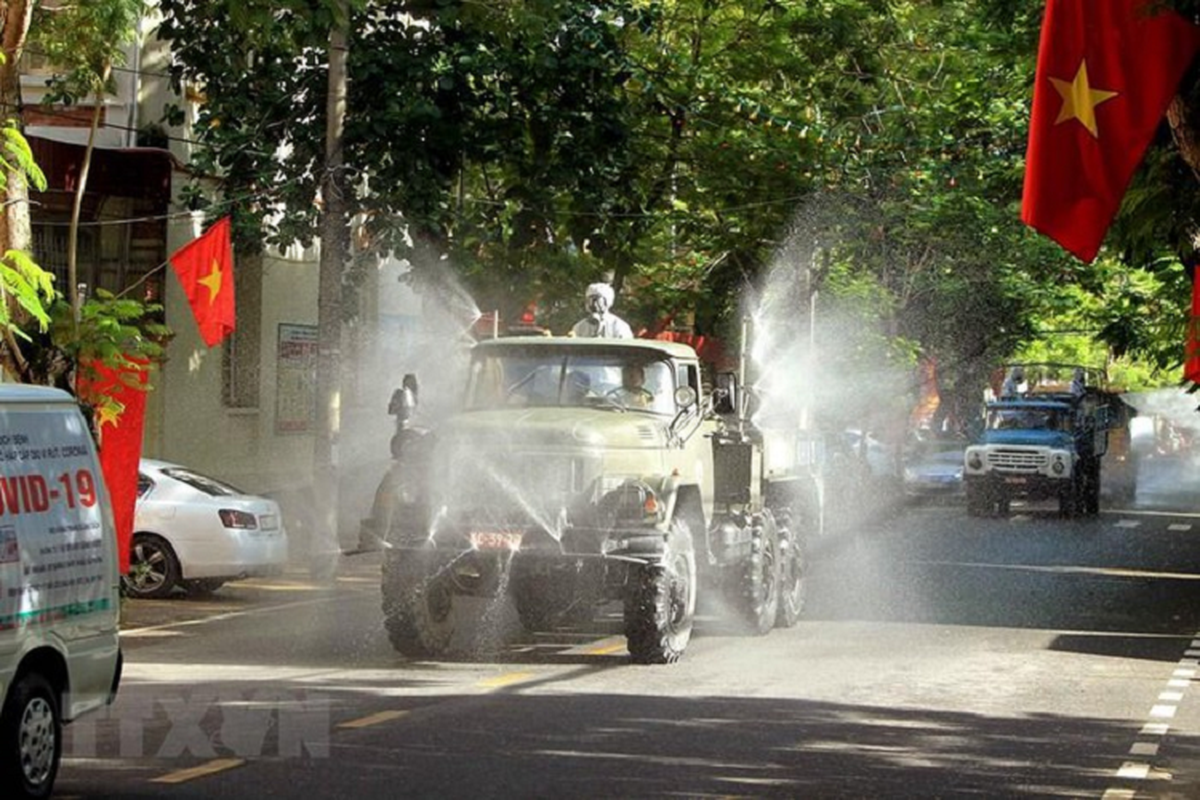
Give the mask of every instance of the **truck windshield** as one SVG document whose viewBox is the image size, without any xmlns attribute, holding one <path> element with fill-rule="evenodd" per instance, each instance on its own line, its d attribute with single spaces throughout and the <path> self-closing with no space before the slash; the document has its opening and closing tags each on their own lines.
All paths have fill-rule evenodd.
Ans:
<svg viewBox="0 0 1200 800">
<path fill-rule="evenodd" d="M 1019 408 L 1005 407 L 988 410 L 987 426 L 988 430 L 1039 430 L 1070 431 L 1070 415 L 1061 409 L 1039 407 Z"/>
<path fill-rule="evenodd" d="M 628 353 L 542 353 L 519 351 L 478 354 L 472 363 L 466 403 L 468 409 L 487 409 L 503 407 L 609 407 L 667 415 L 675 413 L 673 372 L 666 361 L 633 357 Z"/>
</svg>

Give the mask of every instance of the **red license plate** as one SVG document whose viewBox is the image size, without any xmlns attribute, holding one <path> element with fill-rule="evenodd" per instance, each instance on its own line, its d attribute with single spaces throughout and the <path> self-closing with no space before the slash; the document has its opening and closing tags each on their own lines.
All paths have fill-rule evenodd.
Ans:
<svg viewBox="0 0 1200 800">
<path fill-rule="evenodd" d="M 472 547 L 479 550 L 515 550 L 519 549 L 523 536 L 522 532 L 492 531 L 474 531 L 469 534 Z"/>
</svg>

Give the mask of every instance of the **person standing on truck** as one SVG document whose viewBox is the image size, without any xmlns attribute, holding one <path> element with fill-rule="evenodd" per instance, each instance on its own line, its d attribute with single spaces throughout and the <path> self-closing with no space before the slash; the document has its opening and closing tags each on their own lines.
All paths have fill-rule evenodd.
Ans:
<svg viewBox="0 0 1200 800">
<path fill-rule="evenodd" d="M 1074 371 L 1072 380 L 1070 386 L 1070 392 L 1074 397 L 1078 398 L 1083 396 L 1085 392 L 1085 373 L 1083 369 L 1077 367 Z"/>
<path fill-rule="evenodd" d="M 1001 398 L 1004 399 L 1016 397 L 1024 392 L 1025 377 L 1023 368 L 1019 365 L 1013 367 L 1004 381 L 1001 391 Z"/>
<path fill-rule="evenodd" d="M 570 332 L 572 336 L 584 338 L 634 338 L 630 326 L 620 317 L 610 312 L 614 299 L 614 291 L 608 283 L 593 283 L 588 286 L 585 292 L 585 305 L 588 315 L 576 323 Z"/>
</svg>

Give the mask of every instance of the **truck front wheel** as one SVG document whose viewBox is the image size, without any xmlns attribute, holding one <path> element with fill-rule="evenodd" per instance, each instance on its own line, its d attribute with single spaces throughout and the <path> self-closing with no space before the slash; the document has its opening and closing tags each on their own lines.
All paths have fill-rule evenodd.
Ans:
<svg viewBox="0 0 1200 800">
<path fill-rule="evenodd" d="M 383 592 L 383 609 L 386 629 L 393 648 L 407 657 L 422 658 L 439 655 L 447 649 L 454 631 L 453 602 L 453 589 L 449 577 L 432 572 L 427 554 L 412 552 L 403 556 L 404 560 L 390 566 L 385 573 Z"/>
<path fill-rule="evenodd" d="M 631 566 L 624 604 L 624 623 L 628 648 L 633 662 L 643 664 L 663 664 L 677 662 L 690 640 L 694 619 L 696 595 L 696 562 L 692 535 L 689 524 L 677 516 L 672 522 L 662 563 Z"/>
<path fill-rule="evenodd" d="M 968 515 L 977 517 L 989 515 L 993 511 L 994 501 L 986 486 L 973 482 L 967 482 L 966 487 L 966 498 Z"/>
</svg>

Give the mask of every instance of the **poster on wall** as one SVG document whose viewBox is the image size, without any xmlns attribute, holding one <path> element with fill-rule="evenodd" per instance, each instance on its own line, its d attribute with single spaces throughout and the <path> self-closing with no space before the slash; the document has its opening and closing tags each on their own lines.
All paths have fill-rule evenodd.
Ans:
<svg viewBox="0 0 1200 800">
<path fill-rule="evenodd" d="M 279 323 L 278 328 L 277 361 L 277 380 L 275 426 L 276 432 L 282 434 L 311 432 L 315 428 L 316 406 L 316 385 L 318 334 L 318 326 L 287 323 Z"/>
</svg>

